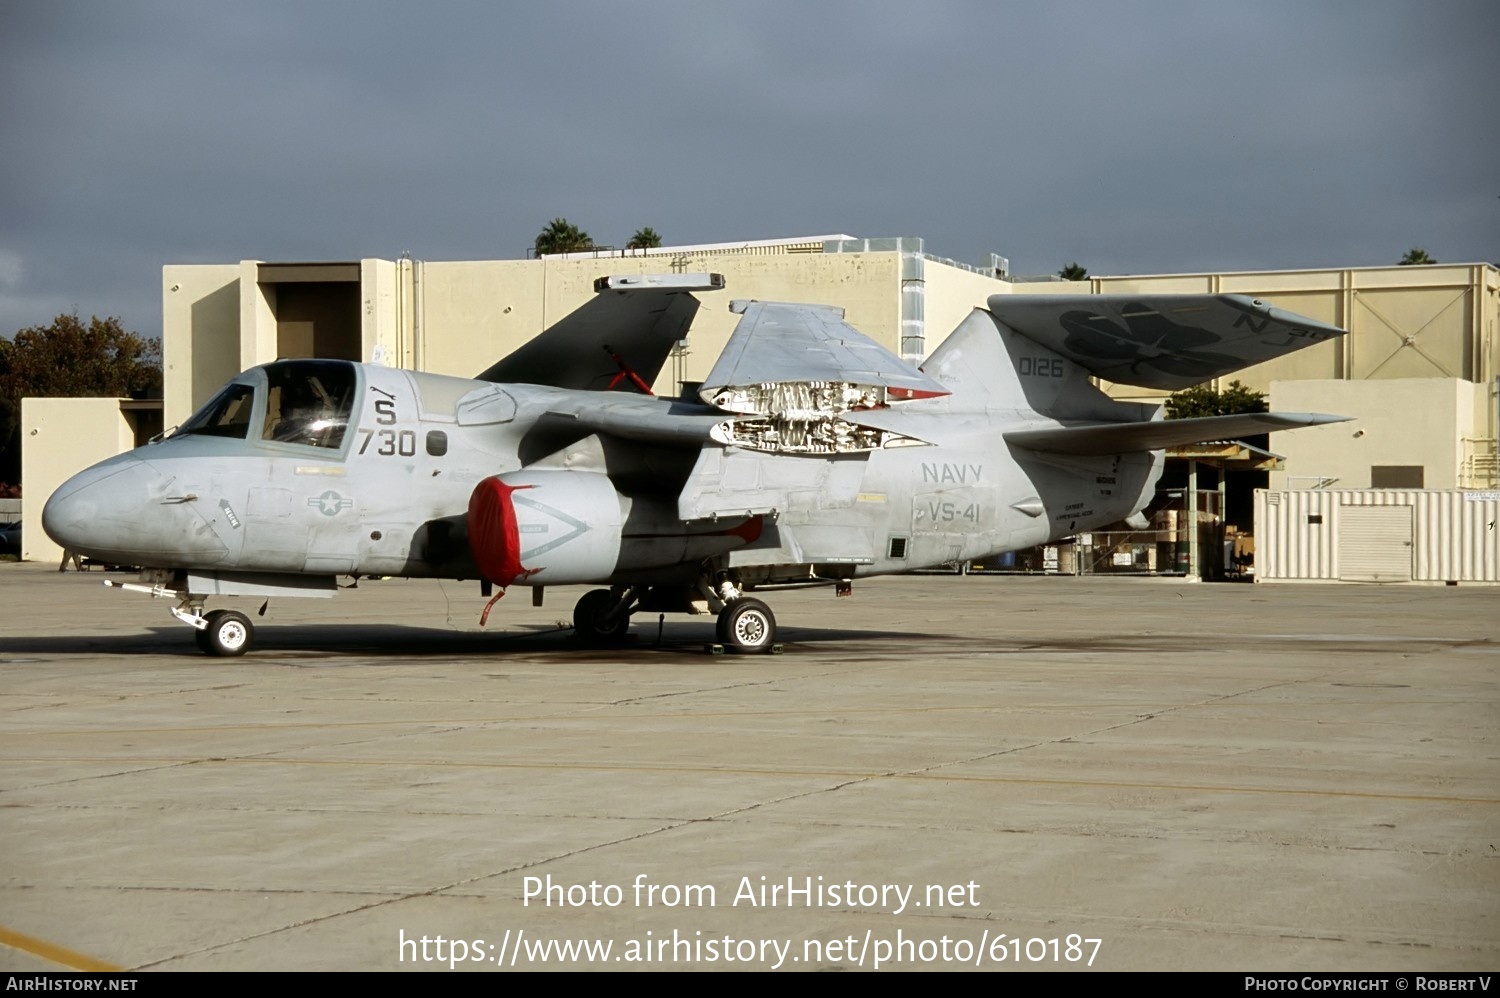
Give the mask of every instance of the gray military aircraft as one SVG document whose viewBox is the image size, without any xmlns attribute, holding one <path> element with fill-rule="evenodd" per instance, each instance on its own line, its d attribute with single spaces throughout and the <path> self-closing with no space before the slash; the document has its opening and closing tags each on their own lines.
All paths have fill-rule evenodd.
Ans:
<svg viewBox="0 0 1500 998">
<path fill-rule="evenodd" d="M 783 584 L 832 584 L 845 594 L 853 579 L 992 557 L 1132 517 L 1152 499 L 1165 447 L 1335 421 L 1332 415 L 1273 413 L 1164 421 L 1157 406 L 1113 401 L 1089 377 L 1173 391 L 1343 334 L 1342 330 L 1239 295 L 993 295 L 916 368 L 853 329 L 837 307 L 751 301 L 730 305 L 742 318 L 706 380 L 673 399 L 650 396 L 649 387 L 700 307 L 693 292 L 721 288 L 723 277 L 705 274 L 600 278 L 593 300 L 472 380 L 340 360 L 284 359 L 243 372 L 167 438 L 107 460 L 71 478 L 45 504 L 43 527 L 58 544 L 94 558 L 144 567 L 142 580 L 122 587 L 170 598 L 206 654 L 242 655 L 254 641 L 249 616 L 204 605 L 216 597 L 331 596 L 341 575 L 478 579 L 484 595 L 513 586 L 596 584 L 574 607 L 575 630 L 591 641 L 622 640 L 636 611 L 716 613 L 718 641 L 735 651 L 764 651 L 776 644 L 775 616 L 751 591 Z"/>
</svg>

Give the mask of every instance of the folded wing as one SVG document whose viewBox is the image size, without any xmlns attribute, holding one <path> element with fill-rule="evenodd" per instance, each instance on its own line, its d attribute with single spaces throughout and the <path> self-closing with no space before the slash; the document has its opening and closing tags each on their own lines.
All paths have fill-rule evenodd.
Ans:
<svg viewBox="0 0 1500 998">
<path fill-rule="evenodd" d="M 722 289 L 725 283 L 721 274 L 636 275 L 603 277 L 595 283 L 595 297 L 477 376 L 478 380 L 584 390 L 615 390 L 638 393 L 655 381 L 675 344 L 686 336 L 700 304 L 692 292 Z"/>
<path fill-rule="evenodd" d="M 731 308 L 743 316 L 701 389 L 702 400 L 727 411 L 765 415 L 778 404 L 768 386 L 783 385 L 827 385 L 848 386 L 833 403 L 840 410 L 877 407 L 888 402 L 946 395 L 947 389 L 845 322 L 843 309 L 830 306 L 751 301 L 731 303 Z"/>
<path fill-rule="evenodd" d="M 1006 326 L 1109 381 L 1169 391 L 1184 389 L 1225 374 L 1343 335 L 1344 330 L 1242 295 L 1018 295 L 992 295 L 988 300 L 989 311 Z"/>
</svg>

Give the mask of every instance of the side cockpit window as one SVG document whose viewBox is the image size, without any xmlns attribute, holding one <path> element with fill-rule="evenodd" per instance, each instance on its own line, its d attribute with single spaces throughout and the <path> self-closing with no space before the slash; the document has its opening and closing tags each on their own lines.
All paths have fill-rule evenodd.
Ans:
<svg viewBox="0 0 1500 998">
<path fill-rule="evenodd" d="M 350 364 L 332 361 L 291 361 L 269 365 L 265 370 L 268 380 L 268 398 L 262 440 L 333 449 L 342 447 L 351 414 L 355 384 L 354 368 Z"/>
<path fill-rule="evenodd" d="M 255 397 L 254 386 L 236 383 L 229 385 L 181 426 L 175 435 L 188 435 L 192 434 L 223 437 L 242 440 L 247 439 Z"/>
</svg>

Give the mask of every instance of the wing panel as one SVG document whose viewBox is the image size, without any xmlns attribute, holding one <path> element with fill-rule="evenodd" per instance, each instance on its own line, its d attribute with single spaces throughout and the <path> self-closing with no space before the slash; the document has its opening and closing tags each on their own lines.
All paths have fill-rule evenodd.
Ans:
<svg viewBox="0 0 1500 998">
<path fill-rule="evenodd" d="M 569 389 L 639 391 L 629 377 L 622 377 L 622 365 L 649 385 L 655 381 L 675 344 L 686 336 L 700 304 L 692 291 L 722 289 L 724 279 L 719 275 L 637 275 L 628 284 L 615 277 L 598 281 L 599 294 L 477 376 L 478 380 L 501 383 L 538 385 Z"/>
<path fill-rule="evenodd" d="M 702 387 L 701 396 L 708 403 L 737 412 L 764 414 L 765 409 L 736 395 L 736 389 L 751 389 L 761 385 L 830 383 L 854 386 L 847 406 L 885 404 L 885 391 L 877 398 L 860 399 L 865 389 L 882 389 L 896 392 L 898 398 L 930 397 L 947 394 L 947 389 L 843 321 L 843 310 L 827 306 L 765 302 L 735 303 L 744 315 Z"/>
</svg>

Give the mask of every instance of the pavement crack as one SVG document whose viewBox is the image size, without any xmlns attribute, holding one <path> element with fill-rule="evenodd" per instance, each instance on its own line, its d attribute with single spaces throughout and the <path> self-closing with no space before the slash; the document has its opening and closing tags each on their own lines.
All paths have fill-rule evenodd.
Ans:
<svg viewBox="0 0 1500 998">
<path fill-rule="evenodd" d="M 682 821 L 602 842 L 594 843 L 531 862 L 462 879 L 420 891 L 405 892 L 395 896 L 385 896 L 370 902 L 351 906 L 341 910 L 327 913 L 162 958 L 132 967 L 131 970 L 148 970 L 173 961 L 195 956 L 316 924 L 405 901 L 435 896 L 495 877 L 503 876 L 612 846 L 631 842 L 692 823 Z M 295 892 L 300 893 L 351 893 L 346 891 L 332 892 Z"/>
</svg>

